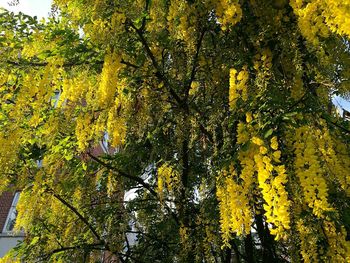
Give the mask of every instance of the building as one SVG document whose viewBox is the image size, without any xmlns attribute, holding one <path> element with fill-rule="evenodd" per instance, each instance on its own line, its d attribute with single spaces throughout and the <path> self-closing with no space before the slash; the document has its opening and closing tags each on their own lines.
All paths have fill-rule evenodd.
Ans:
<svg viewBox="0 0 350 263">
<path fill-rule="evenodd" d="M 344 109 L 343 110 L 343 119 L 347 121 L 350 121 L 350 112 Z"/>
<path fill-rule="evenodd" d="M 16 206 L 19 198 L 20 192 L 4 192 L 0 197 L 0 258 L 4 256 L 10 249 L 16 246 L 16 244 L 24 238 L 24 233 L 13 233 L 13 229 L 15 222 L 17 213 L 16 210 Z"/>
</svg>

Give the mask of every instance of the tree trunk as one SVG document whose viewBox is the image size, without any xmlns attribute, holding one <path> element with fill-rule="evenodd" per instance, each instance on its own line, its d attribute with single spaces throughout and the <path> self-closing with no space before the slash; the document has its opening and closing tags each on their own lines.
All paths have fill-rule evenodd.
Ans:
<svg viewBox="0 0 350 263">
<path fill-rule="evenodd" d="M 273 239 L 269 232 L 267 227 L 265 228 L 262 216 L 261 214 L 255 216 L 255 220 L 257 227 L 258 235 L 261 242 L 262 252 L 262 261 L 268 263 L 272 262 L 276 262 L 276 258 L 273 251 Z"/>
<path fill-rule="evenodd" d="M 249 263 L 254 263 L 254 255 L 253 242 L 251 234 L 249 234 L 245 237 L 244 241 L 245 249 L 246 261 Z"/>
</svg>

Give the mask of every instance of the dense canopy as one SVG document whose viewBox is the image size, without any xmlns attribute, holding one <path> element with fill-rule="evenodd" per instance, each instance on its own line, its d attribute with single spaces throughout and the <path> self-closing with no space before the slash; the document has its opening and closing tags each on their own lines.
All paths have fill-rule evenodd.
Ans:
<svg viewBox="0 0 350 263">
<path fill-rule="evenodd" d="M 336 110 L 332 103 L 333 96 L 350 97 L 350 0 L 315 0 L 54 0 L 51 17 L 45 21 L 0 9 L 0 192 L 21 190 L 15 229 L 25 232 L 26 238 L 0 262 L 163 262 L 350 262 L 350 125 Z"/>
</svg>

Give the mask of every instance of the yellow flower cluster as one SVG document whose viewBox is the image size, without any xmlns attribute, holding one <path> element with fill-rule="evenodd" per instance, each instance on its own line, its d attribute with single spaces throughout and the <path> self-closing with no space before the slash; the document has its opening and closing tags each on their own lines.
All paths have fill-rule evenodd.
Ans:
<svg viewBox="0 0 350 263">
<path fill-rule="evenodd" d="M 329 175 L 328 177 L 332 178 L 334 180 L 338 181 L 347 194 L 350 195 L 350 176 L 348 173 L 344 173 L 344 171 L 348 171 L 350 168 L 350 159 L 347 153 L 346 144 L 340 141 L 335 141 L 326 125 L 325 121 L 320 121 L 322 126 L 322 130 L 318 129 L 315 132 L 318 138 L 316 142 L 318 147 L 319 151 L 327 164 L 325 167 L 328 171 Z M 339 159 L 340 155 L 336 153 L 343 153 Z"/>
<path fill-rule="evenodd" d="M 62 91 L 58 105 L 60 107 L 64 107 L 66 116 L 70 117 L 75 107 L 81 108 L 84 113 L 80 114 L 76 120 L 76 133 L 78 144 L 78 148 L 81 152 L 88 147 L 89 141 L 101 139 L 101 137 L 106 130 L 108 132 L 111 144 L 114 147 L 123 144 L 126 134 L 126 123 L 124 115 L 124 111 L 127 107 L 128 103 L 128 99 L 123 91 L 125 87 L 125 81 L 118 78 L 118 72 L 121 67 L 121 65 L 115 54 L 106 55 L 104 66 L 98 83 L 95 77 L 89 76 L 89 70 L 83 70 L 79 73 L 63 80 Z"/>
<path fill-rule="evenodd" d="M 323 9 L 322 15 L 325 17 L 325 21 L 331 31 L 341 35 L 345 35 L 350 36 L 350 1 L 348 0 L 341 1 L 335 0 L 323 0 L 322 3 L 322 11 Z"/>
<path fill-rule="evenodd" d="M 124 195 L 122 188 L 122 184 L 118 180 L 118 178 L 114 173 L 110 172 L 108 174 L 107 189 L 108 196 L 112 198 L 117 196 L 118 195 Z M 121 198 L 122 200 L 122 197 Z"/>
<path fill-rule="evenodd" d="M 252 220 L 252 215 L 251 208 L 249 204 L 249 199 L 247 194 L 250 187 L 244 182 L 241 184 L 236 183 L 235 180 L 236 173 L 232 164 L 228 170 L 229 171 L 224 170 L 220 172 L 218 179 L 217 186 L 217 192 L 216 192 L 219 203 L 220 219 L 221 229 L 224 246 L 229 246 L 229 242 L 231 238 L 231 233 L 235 233 L 238 235 L 244 235 L 250 233 L 250 231 Z"/>
<path fill-rule="evenodd" d="M 259 147 L 259 152 L 255 153 L 254 159 L 258 174 L 258 184 L 265 202 L 264 206 L 266 221 L 270 223 L 274 226 L 271 230 L 271 234 L 275 235 L 277 240 L 286 236 L 286 230 L 290 229 L 290 217 L 289 213 L 290 209 L 290 202 L 288 199 L 288 194 L 285 188 L 285 184 L 287 183 L 287 177 L 284 165 L 273 165 L 272 162 L 279 163 L 280 161 L 280 151 L 278 151 L 278 143 L 276 136 L 271 139 L 271 151 L 274 151 L 271 158 L 268 148 L 264 144 L 264 142 L 261 138 L 253 137 L 251 141 Z M 274 170 L 276 175 L 273 175 Z"/>
<path fill-rule="evenodd" d="M 346 241 L 346 237 L 347 235 L 346 230 L 342 226 L 340 230 L 340 231 L 336 229 L 336 227 L 334 223 L 326 220 L 322 223 L 324 224 L 324 229 L 327 240 L 329 244 L 328 252 L 327 254 L 329 262 L 350 262 L 350 241 Z"/>
<path fill-rule="evenodd" d="M 319 42 L 319 37 L 328 37 L 329 34 L 329 30 L 324 21 L 324 17 L 322 15 L 322 10 L 321 8 L 323 0 L 303 1 L 305 0 L 291 0 L 290 3 L 295 13 L 298 17 L 298 23 L 300 30 L 303 35 L 308 41 L 316 46 Z"/>
<path fill-rule="evenodd" d="M 50 42 L 46 41 L 44 36 L 39 30 L 35 30 L 33 33 L 32 37 L 32 41 L 24 43 L 23 49 L 21 53 L 21 57 L 28 59 L 32 58 L 43 52 L 48 50 L 52 50 L 57 46 L 56 42 L 52 41 Z"/>
<path fill-rule="evenodd" d="M 255 70 L 270 70 L 272 66 L 272 53 L 270 49 L 268 48 L 263 48 L 260 53 L 255 56 L 254 67 Z"/>
<path fill-rule="evenodd" d="M 78 117 L 76 121 L 76 127 L 75 132 L 77 140 L 78 150 L 83 151 L 89 147 L 89 142 L 91 141 L 93 134 L 92 135 L 91 122 L 91 116 L 88 114 L 81 113 Z"/>
<path fill-rule="evenodd" d="M 150 31 L 154 31 L 158 32 L 162 30 L 163 30 L 164 26 L 162 25 L 166 24 L 166 4 L 164 1 L 160 0 L 153 0 L 151 3 L 149 14 L 150 18 L 150 20 L 146 25 L 148 30 Z"/>
<path fill-rule="evenodd" d="M 86 36 L 91 38 L 91 40 L 97 43 L 99 43 L 103 41 L 104 40 L 108 40 L 110 37 L 109 23 L 106 21 L 100 18 L 95 18 L 89 23 L 84 25 L 84 32 Z"/>
<path fill-rule="evenodd" d="M 244 144 L 248 142 L 251 138 L 251 135 L 253 127 L 252 127 L 251 123 L 253 119 L 253 116 L 251 112 L 247 112 L 246 115 L 246 122 L 240 121 L 239 122 L 237 126 L 237 143 L 240 144 Z"/>
<path fill-rule="evenodd" d="M 255 56 L 254 61 L 254 68 L 256 71 L 256 80 L 255 80 L 258 87 L 265 87 L 267 82 L 271 77 L 272 57 L 272 53 L 270 49 L 268 48 L 264 48 Z"/>
<path fill-rule="evenodd" d="M 216 5 L 215 11 L 218 18 L 218 20 L 222 25 L 222 29 L 224 30 L 228 27 L 234 25 L 240 21 L 242 17 L 242 10 L 239 4 L 239 0 L 217 0 L 219 1 L 215 1 Z"/>
<path fill-rule="evenodd" d="M 299 219 L 296 225 L 300 240 L 300 253 L 305 263 L 319 262 L 318 257 L 317 241 L 318 237 L 315 234 L 313 229 L 306 224 L 304 223 L 302 219 Z"/>
<path fill-rule="evenodd" d="M 186 245 L 189 239 L 190 231 L 191 230 L 187 227 L 183 225 L 181 225 L 179 231 L 180 238 L 180 242 Z"/>
<path fill-rule="evenodd" d="M 190 5 L 188 1 L 184 0 L 176 0 L 170 2 L 167 18 L 168 24 L 168 28 L 171 34 L 176 38 L 182 40 L 188 44 L 190 48 L 194 48 L 193 36 L 196 32 L 195 26 L 197 17 L 196 10 Z"/>
<path fill-rule="evenodd" d="M 253 189 L 256 179 L 263 199 L 265 203 L 264 207 L 266 219 L 268 223 L 272 224 L 271 233 L 276 236 L 276 240 L 286 237 L 286 230 L 290 229 L 290 202 L 288 199 L 288 194 L 285 188 L 287 181 L 285 166 L 280 164 L 281 151 L 278 150 L 278 141 L 276 136 L 272 137 L 269 145 L 265 144 L 264 140 L 256 136 L 251 136 L 255 127 L 251 125 L 253 117 L 249 111 L 246 115 L 246 123 L 240 121 L 237 128 L 237 140 L 238 144 L 246 144 L 250 139 L 251 143 L 245 149 L 241 149 L 238 154 L 238 158 L 241 169 L 240 176 L 237 175 L 233 165 L 230 166 L 228 171 L 224 170 L 220 173 L 218 178 L 217 195 L 220 205 L 221 230 L 225 246 L 233 233 L 240 235 L 248 233 L 252 218 L 251 209 L 249 201 L 256 199 L 253 195 L 255 189 Z"/>
<path fill-rule="evenodd" d="M 19 129 L 18 130 L 14 130 L 12 131 L 8 134 L 4 133 L 0 133 L 0 141 L 1 145 L 0 150 L 0 160 L 2 172 L 0 176 L 1 184 L 0 189 L 0 193 L 4 190 L 6 190 L 8 179 L 7 178 L 7 173 L 12 173 L 12 168 L 16 161 L 16 157 L 21 141 L 21 136 L 23 133 L 23 131 Z"/>
<path fill-rule="evenodd" d="M 0 263 L 21 263 L 23 260 L 19 258 L 14 258 L 14 256 L 12 254 L 8 253 L 6 255 L 1 258 L 0 259 Z"/>
<path fill-rule="evenodd" d="M 113 102 L 118 90 L 117 89 L 120 79 L 119 81 L 118 75 L 119 71 L 122 67 L 119 56 L 115 53 L 111 52 L 105 56 L 104 65 L 101 73 L 101 77 L 98 94 L 98 99 L 101 107 L 110 106 Z"/>
<path fill-rule="evenodd" d="M 35 223 L 44 219 L 50 224 L 57 224 L 57 219 L 61 222 L 67 222 L 65 223 L 56 225 L 55 231 L 62 233 L 61 238 L 68 242 L 73 240 L 77 230 L 76 221 L 72 220 L 72 213 L 70 209 L 50 193 L 47 192 L 45 187 L 43 187 L 43 182 L 52 189 L 54 180 L 58 179 L 53 176 L 51 177 L 43 173 L 37 173 L 35 179 L 31 186 L 22 191 L 20 197 L 17 207 L 18 214 L 17 214 L 15 229 L 17 231 L 25 230 L 26 232 L 34 227 Z M 72 191 L 72 205 L 78 208 L 81 204 L 81 201 L 84 200 L 84 194 L 82 188 L 78 187 Z M 48 236 L 48 244 L 44 247 L 49 251 L 53 250 L 56 246 L 55 242 L 56 240 L 55 236 Z M 54 193 L 59 193 L 60 189 L 56 189 Z M 49 210 L 50 216 L 47 215 Z"/>
<path fill-rule="evenodd" d="M 243 182 L 245 190 L 245 195 L 250 198 L 253 198 L 251 188 L 255 182 L 256 181 L 256 177 L 254 175 L 256 167 L 255 168 L 254 156 L 256 152 L 256 148 L 255 150 L 254 147 L 250 147 L 245 151 L 240 151 L 238 157 L 241 166 L 241 170 L 240 179 L 244 181 Z"/>
<path fill-rule="evenodd" d="M 116 103 L 113 107 L 111 107 L 108 113 L 107 122 L 107 131 L 110 137 L 111 143 L 112 146 L 115 147 L 119 146 L 123 144 L 124 144 L 126 135 L 126 122 L 124 117 L 119 115 L 121 114 L 118 111 L 118 107 L 121 106 Z"/>
<path fill-rule="evenodd" d="M 241 121 L 238 123 L 237 130 L 237 143 L 239 144 L 243 144 L 250 140 L 249 134 L 247 130 L 247 129 L 246 125 L 242 122 Z"/>
<path fill-rule="evenodd" d="M 173 192 L 178 190 L 180 186 L 180 176 L 178 172 L 168 163 L 164 163 L 158 168 L 157 173 L 158 174 L 157 181 L 158 193 L 161 200 L 163 199 L 164 187 L 170 192 Z"/>
<path fill-rule="evenodd" d="M 83 27 L 84 34 L 94 42 L 103 45 L 107 46 L 114 41 L 115 41 L 115 37 L 123 31 L 124 23 L 126 18 L 124 13 L 119 7 L 123 5 L 115 3 L 113 13 L 109 13 L 106 17 L 106 10 L 110 10 L 111 6 L 111 3 L 105 1 L 95 0 L 85 3 L 78 1 L 69 1 L 70 3 L 61 5 L 62 9 L 67 11 L 70 13 L 72 22 L 77 24 L 77 25 L 81 26 L 81 20 L 85 21 Z M 136 9 L 137 1 L 134 1 L 132 8 Z M 89 22 L 86 22 L 87 17 Z"/>
<path fill-rule="evenodd" d="M 327 200 L 328 196 L 328 189 L 325 178 L 323 176 L 324 172 L 320 164 L 318 155 L 316 151 L 316 147 L 312 133 L 309 127 L 303 126 L 296 130 L 296 140 L 294 145 L 296 158 L 295 159 L 295 164 L 296 174 L 300 182 L 303 192 L 305 202 L 309 207 L 313 209 L 313 214 L 318 217 L 323 217 L 323 212 L 332 210 Z"/>
<path fill-rule="evenodd" d="M 319 44 L 319 37 L 328 37 L 330 31 L 331 31 L 340 35 L 345 35 L 350 36 L 350 15 L 349 11 L 350 5 L 350 1 L 324 0 L 314 0 L 310 1 L 300 0 L 292 0 L 290 3 L 295 13 L 298 17 L 298 23 L 301 31 L 305 38 L 315 45 Z"/>
<path fill-rule="evenodd" d="M 52 204 L 53 200 L 52 196 L 44 196 L 43 191 L 44 193 L 42 182 L 42 175 L 36 174 L 32 189 L 26 189 L 21 192 L 19 200 L 16 208 L 18 212 L 16 220 L 15 228 L 19 231 L 22 229 L 26 231 L 32 227 L 32 223 L 35 218 L 39 218 L 43 214 L 49 209 L 51 209 Z M 34 205 L 35 209 L 32 209 Z"/>
<path fill-rule="evenodd" d="M 189 95 L 193 96 L 197 94 L 200 87 L 200 83 L 197 81 L 193 81 L 191 84 L 189 92 Z"/>
<path fill-rule="evenodd" d="M 340 262 L 344 263 L 349 262 L 350 256 L 350 242 L 345 240 L 347 235 L 344 227 L 336 227 L 335 223 L 326 219 L 317 223 L 307 216 L 305 218 L 301 218 L 298 220 L 296 225 L 300 241 L 300 253 L 304 262 Z M 326 247 L 321 245 L 324 241 L 328 242 Z"/>
<path fill-rule="evenodd" d="M 336 153 L 337 153 L 335 157 L 334 155 L 335 162 L 334 160 L 334 165 L 335 169 L 333 170 L 335 173 L 339 182 L 340 182 L 342 187 L 346 192 L 350 197 L 350 174 L 347 174 L 345 177 L 343 171 L 347 171 L 350 170 L 350 158 L 348 154 L 349 153 L 349 149 L 347 146 L 347 144 L 340 140 L 334 140 L 334 148 Z M 340 164 L 339 166 L 335 163 L 339 162 Z"/>
<path fill-rule="evenodd" d="M 63 81 L 62 90 L 61 97 L 60 95 L 58 106 L 64 106 L 65 102 L 69 101 L 68 105 L 75 104 L 82 104 L 84 99 L 86 103 L 90 104 L 90 101 L 85 100 L 88 94 L 88 93 L 92 93 L 92 92 L 95 88 L 90 79 L 88 75 L 89 74 L 87 70 L 82 70 L 79 74 L 70 78 L 65 78 Z M 90 97 L 92 97 L 91 94 Z"/>
<path fill-rule="evenodd" d="M 21 88 L 16 95 L 16 102 L 17 110 L 12 112 L 11 114 L 13 118 L 22 118 L 21 114 L 27 113 L 32 113 L 37 116 L 35 116 L 32 121 L 33 127 L 38 123 L 41 116 L 41 113 L 45 107 L 51 107 L 49 102 L 51 97 L 53 93 L 55 82 L 59 76 L 60 70 L 55 65 L 49 64 L 42 69 L 42 72 L 39 73 L 33 69 L 28 72 L 28 75 L 23 76 L 23 80 Z M 43 101 L 48 102 L 43 104 Z"/>
<path fill-rule="evenodd" d="M 236 105 L 236 102 L 238 98 L 242 98 L 243 101 L 247 101 L 248 97 L 247 84 L 249 76 L 247 68 L 247 66 L 244 66 L 241 71 L 237 74 L 237 70 L 233 69 L 230 70 L 229 91 L 229 101 L 230 109 L 234 109 Z"/>
<path fill-rule="evenodd" d="M 214 258 L 212 254 L 212 244 L 220 244 L 221 238 L 218 234 L 217 236 L 216 226 L 212 223 L 212 218 L 208 217 L 207 214 L 208 212 L 204 206 L 202 206 L 198 209 L 200 210 L 200 215 L 197 216 L 195 225 L 201 227 L 202 238 L 200 239 L 195 242 L 199 243 L 204 253 L 202 253 L 198 255 L 196 255 L 196 260 L 195 258 L 194 262 L 200 262 L 204 260 L 206 260 L 206 262 L 213 262 Z M 209 185 L 203 186 L 208 182 L 204 182 L 206 180 L 203 180 L 202 188 L 205 187 L 208 192 L 207 193 L 211 191 L 208 186 Z"/>
<path fill-rule="evenodd" d="M 303 86 L 303 82 L 301 73 L 297 73 L 294 77 L 293 82 L 291 89 L 291 94 L 292 98 L 296 100 L 301 98 L 303 96 L 304 92 Z"/>
</svg>

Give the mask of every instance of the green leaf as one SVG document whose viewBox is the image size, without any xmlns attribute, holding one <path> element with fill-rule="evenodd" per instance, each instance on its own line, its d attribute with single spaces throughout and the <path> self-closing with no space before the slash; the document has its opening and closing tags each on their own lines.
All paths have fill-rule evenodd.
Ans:
<svg viewBox="0 0 350 263">
<path fill-rule="evenodd" d="M 273 132 L 273 129 L 272 128 L 270 129 L 264 134 L 264 138 L 267 138 L 271 136 Z"/>
</svg>

